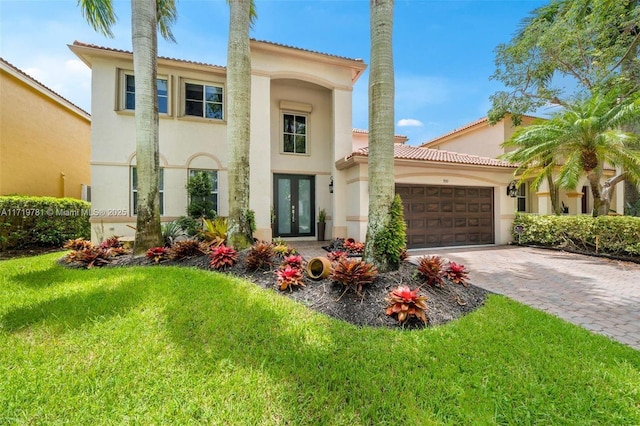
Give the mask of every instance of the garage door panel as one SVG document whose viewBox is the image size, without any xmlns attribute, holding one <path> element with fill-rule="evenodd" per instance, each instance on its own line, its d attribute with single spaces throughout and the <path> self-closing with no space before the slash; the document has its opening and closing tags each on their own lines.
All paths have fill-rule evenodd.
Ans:
<svg viewBox="0 0 640 426">
<path fill-rule="evenodd" d="M 493 188 L 474 187 L 437 186 L 401 184 L 396 186 L 396 191 L 403 199 L 403 204 L 405 208 L 405 221 L 407 225 L 407 244 L 409 248 L 450 246 L 459 245 L 488 244 L 494 243 L 494 227 Z"/>
</svg>

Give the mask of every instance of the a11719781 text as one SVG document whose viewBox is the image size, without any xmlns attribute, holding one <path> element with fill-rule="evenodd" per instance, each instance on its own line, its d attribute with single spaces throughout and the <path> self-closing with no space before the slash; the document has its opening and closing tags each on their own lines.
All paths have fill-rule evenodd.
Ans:
<svg viewBox="0 0 640 426">
<path fill-rule="evenodd" d="M 91 216 L 105 217 L 114 216 L 129 216 L 129 213 L 127 209 L 66 209 L 50 208 L 46 209 L 28 208 L 4 208 L 0 210 L 0 216 L 4 216 L 27 217 L 31 216 L 66 217 Z"/>
</svg>

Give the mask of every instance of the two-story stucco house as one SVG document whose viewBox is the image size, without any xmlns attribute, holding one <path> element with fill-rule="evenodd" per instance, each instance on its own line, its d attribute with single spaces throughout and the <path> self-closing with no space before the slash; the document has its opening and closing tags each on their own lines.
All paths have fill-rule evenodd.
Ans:
<svg viewBox="0 0 640 426">
<path fill-rule="evenodd" d="M 352 89 L 367 66 L 362 61 L 252 39 L 251 136 L 250 166 L 251 176 L 250 206 L 255 211 L 257 227 L 256 238 L 269 240 L 273 237 L 315 239 L 315 222 L 320 209 L 327 210 L 327 238 L 346 237 L 365 240 L 368 212 L 368 131 L 352 129 Z M 488 244 L 505 244 L 511 240 L 510 228 L 516 211 L 547 212 L 544 189 L 533 195 L 522 189 L 517 197 L 511 197 L 508 191 L 516 166 L 495 158 L 502 153 L 500 144 L 514 132 L 504 121 L 491 128 L 485 118 L 417 147 L 406 145 L 407 137 L 397 135 L 394 140 L 396 192 L 403 198 L 409 248 Z M 188 199 L 186 187 L 189 176 L 198 171 L 207 171 L 214 183 L 213 200 L 219 215 L 228 215 L 225 67 L 169 58 L 158 58 L 162 221 L 170 221 L 186 214 Z M 103 215 L 91 217 L 95 235 L 132 235 L 135 223 L 136 191 L 135 126 L 134 122 L 135 90 L 131 52 L 74 42 L 69 48 L 92 69 L 92 208 Z M 564 199 L 573 214 L 577 206 L 586 211 L 581 203 L 582 193 L 569 194 Z"/>
<path fill-rule="evenodd" d="M 91 118 L 89 114 L 60 95 L 0 57 L 0 195 L 24 195 L 80 198 L 87 199 L 90 182 L 90 138 Z"/>
<path fill-rule="evenodd" d="M 328 237 L 346 237 L 348 233 L 347 215 L 348 197 L 346 175 L 336 168 L 336 160 L 352 153 L 352 88 L 366 67 L 362 60 L 345 58 L 267 42 L 251 40 L 252 69 L 251 88 L 251 144 L 250 159 L 251 181 L 250 206 L 255 211 L 257 228 L 256 238 L 268 240 L 274 237 L 314 238 L 316 231 L 315 223 L 319 209 L 328 211 Z M 226 132 L 225 67 L 169 58 L 158 58 L 158 84 L 160 121 L 161 205 L 163 222 L 186 214 L 187 198 L 186 185 L 190 175 L 199 170 L 207 171 L 215 183 L 213 198 L 218 214 L 228 215 Z M 92 69 L 92 114 L 94 118 L 91 131 L 92 208 L 103 216 L 92 216 L 94 235 L 130 235 L 135 224 L 136 192 L 135 125 L 134 121 L 135 93 L 132 56 L 130 52 L 74 42 L 69 48 Z"/>
</svg>

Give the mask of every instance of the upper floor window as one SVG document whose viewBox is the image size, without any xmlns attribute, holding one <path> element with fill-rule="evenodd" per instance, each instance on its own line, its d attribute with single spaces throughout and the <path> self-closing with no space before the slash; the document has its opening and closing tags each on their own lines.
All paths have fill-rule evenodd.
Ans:
<svg viewBox="0 0 640 426">
<path fill-rule="evenodd" d="M 185 83 L 185 107 L 184 111 L 185 115 L 214 119 L 218 119 L 222 120 L 224 118 L 223 97 L 223 88 L 219 86 L 203 84 Z"/>
<path fill-rule="evenodd" d="M 158 108 L 158 112 L 164 114 L 168 114 L 168 80 L 165 78 L 157 78 Z M 124 109 L 129 110 L 135 110 L 135 77 L 131 74 L 125 74 L 125 86 Z"/>
<path fill-rule="evenodd" d="M 283 147 L 282 149 L 284 153 L 307 154 L 307 116 L 303 115 L 284 113 L 283 116 Z"/>
<path fill-rule="evenodd" d="M 133 215 L 137 215 L 138 209 L 138 176 L 137 169 L 134 165 L 131 169 L 131 178 L 132 200 L 131 199 Z M 164 213 L 164 169 L 160 167 L 159 172 L 160 177 L 159 182 L 159 200 L 160 214 L 163 215 Z"/>
</svg>

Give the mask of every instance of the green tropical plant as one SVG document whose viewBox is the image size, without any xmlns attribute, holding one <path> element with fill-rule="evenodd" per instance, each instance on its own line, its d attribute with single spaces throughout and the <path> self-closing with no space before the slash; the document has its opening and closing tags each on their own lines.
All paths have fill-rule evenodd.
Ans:
<svg viewBox="0 0 640 426">
<path fill-rule="evenodd" d="M 185 231 L 182 226 L 180 222 L 178 221 L 173 221 L 161 224 L 162 234 L 165 247 L 169 247 L 179 238 L 185 236 Z"/>
<path fill-rule="evenodd" d="M 198 233 L 198 237 L 211 245 L 218 245 L 225 244 L 227 240 L 228 223 L 226 217 L 217 216 L 214 220 L 203 219 L 203 229 Z"/>
<path fill-rule="evenodd" d="M 619 99 L 615 91 L 605 95 L 596 95 L 589 98 L 579 99 L 566 105 L 563 110 L 554 114 L 550 120 L 525 127 L 502 145 L 506 148 L 516 148 L 502 157 L 510 161 L 520 162 L 537 181 L 551 173 L 551 168 L 558 167 L 556 181 L 560 188 L 574 189 L 582 176 L 586 175 L 594 201 L 592 216 L 607 214 L 615 185 L 625 179 L 634 182 L 640 182 L 640 135 L 620 130 L 620 126 L 640 118 L 640 95 L 633 99 Z M 605 165 L 617 167 L 624 171 L 620 174 L 601 183 Z"/>
<path fill-rule="evenodd" d="M 403 254 L 406 250 L 406 224 L 404 219 L 404 215 L 402 201 L 400 195 L 396 194 L 389 210 L 389 217 L 384 227 L 376 234 L 376 238 L 374 246 L 377 251 L 378 255 L 385 258 L 387 263 L 392 270 L 398 270 Z"/>
</svg>

